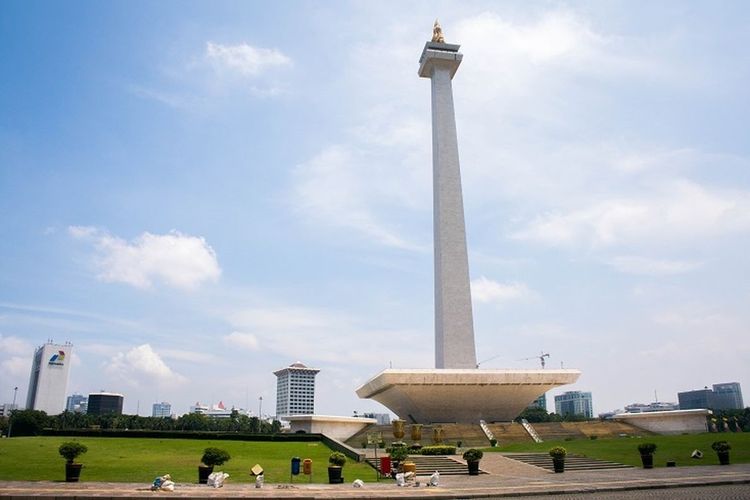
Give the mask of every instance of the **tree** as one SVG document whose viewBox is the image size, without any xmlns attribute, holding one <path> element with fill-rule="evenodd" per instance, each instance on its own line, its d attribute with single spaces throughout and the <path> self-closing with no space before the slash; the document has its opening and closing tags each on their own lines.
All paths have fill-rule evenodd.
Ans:
<svg viewBox="0 0 750 500">
<path fill-rule="evenodd" d="M 38 435 L 42 429 L 49 426 L 48 417 L 46 412 L 37 410 L 12 410 L 9 422 L 9 426 L 13 436 L 29 436 Z"/>
</svg>

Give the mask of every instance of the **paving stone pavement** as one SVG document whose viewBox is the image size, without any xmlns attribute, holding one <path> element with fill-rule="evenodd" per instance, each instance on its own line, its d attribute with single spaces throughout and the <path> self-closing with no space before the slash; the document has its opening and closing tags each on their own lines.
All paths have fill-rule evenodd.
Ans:
<svg viewBox="0 0 750 500">
<path fill-rule="evenodd" d="M 654 491 L 675 488 L 698 492 L 687 487 L 701 488 L 724 485 L 740 487 L 750 485 L 750 464 L 723 466 L 697 466 L 668 468 L 565 472 L 556 474 L 493 454 L 486 454 L 480 465 L 488 474 L 477 476 L 443 476 L 439 487 L 425 487 L 427 477 L 420 477 L 421 487 L 397 487 L 392 480 L 384 480 L 378 483 L 366 483 L 363 488 L 354 488 L 351 483 L 339 485 L 315 484 L 267 484 L 261 489 L 256 489 L 252 483 L 233 484 L 230 478 L 223 488 L 217 489 L 195 484 L 177 484 L 174 492 L 150 492 L 148 484 L 118 483 L 98 483 L 30 482 L 8 481 L 0 483 L 0 497 L 21 498 L 25 497 L 58 498 L 134 498 L 171 496 L 182 498 L 238 498 L 319 499 L 323 500 L 342 499 L 442 499 L 493 498 L 548 495 L 566 495 L 570 498 L 599 498 L 612 492 L 641 491 L 642 495 L 629 498 L 683 498 L 679 496 L 653 497 Z M 727 496 L 719 496 L 714 498 L 741 498 L 730 492 Z"/>
</svg>

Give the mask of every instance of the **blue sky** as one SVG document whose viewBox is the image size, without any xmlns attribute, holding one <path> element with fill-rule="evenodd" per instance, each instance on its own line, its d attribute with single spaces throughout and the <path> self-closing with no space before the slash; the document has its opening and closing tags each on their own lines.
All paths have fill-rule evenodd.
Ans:
<svg viewBox="0 0 750 500">
<path fill-rule="evenodd" d="M 126 412 L 149 413 L 151 403 L 167 399 L 180 414 L 196 401 L 232 404 L 273 413 L 276 383 L 272 371 L 298 360 L 319 369 L 316 410 L 327 415 L 384 410 L 379 404 L 358 399 L 353 390 L 384 367 L 425 368 L 433 366 L 430 83 L 417 77 L 417 61 L 437 16 L 448 41 L 461 44 L 464 60 L 454 80 L 478 355 L 486 368 L 536 368 L 540 351 L 551 353 L 548 366 L 581 369 L 577 384 L 559 389 L 592 391 L 596 413 L 651 400 L 675 401 L 677 392 L 734 380 L 748 388 L 750 193 L 748 7 L 742 2 L 416 2 L 406 10 L 400 2 L 7 2 L 0 11 L 0 402 L 10 402 L 14 385 L 25 402 L 32 351 L 48 338 L 76 345 L 68 392 L 124 392 Z"/>
</svg>

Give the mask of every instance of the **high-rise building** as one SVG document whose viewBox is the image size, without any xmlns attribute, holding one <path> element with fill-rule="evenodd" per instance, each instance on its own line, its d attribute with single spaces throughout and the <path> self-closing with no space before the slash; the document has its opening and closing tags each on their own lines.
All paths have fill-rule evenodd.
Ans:
<svg viewBox="0 0 750 500">
<path fill-rule="evenodd" d="M 65 408 L 67 385 L 73 344 L 67 343 L 63 345 L 54 344 L 50 341 L 36 349 L 33 359 L 26 405 L 27 409 L 41 410 L 52 416 L 63 412 Z"/>
<path fill-rule="evenodd" d="M 593 414 L 592 397 L 591 392 L 573 391 L 568 391 L 560 395 L 555 396 L 555 405 L 556 413 L 563 416 L 568 415 L 580 415 L 589 418 L 593 418 Z"/>
<path fill-rule="evenodd" d="M 310 415 L 314 414 L 315 377 L 320 370 L 308 367 L 299 361 L 287 367 L 273 372 L 277 377 L 277 392 L 276 415 L 278 419 L 293 415 Z"/>
<path fill-rule="evenodd" d="M 699 390 L 687 391 L 678 393 L 678 397 L 680 409 L 712 409 L 716 410 L 733 409 L 742 409 L 744 407 L 740 384 L 736 382 L 728 383 L 714 384 L 712 389 L 705 387 Z"/>
<path fill-rule="evenodd" d="M 171 417 L 171 404 L 167 402 L 161 402 L 159 403 L 154 403 L 152 407 L 152 417 Z"/>
<path fill-rule="evenodd" d="M 691 409 L 707 409 L 713 407 L 713 391 L 705 387 L 704 389 L 682 392 L 678 393 L 678 398 L 680 409 L 684 410 Z"/>
<path fill-rule="evenodd" d="M 83 413 L 87 413 L 88 397 L 83 395 L 78 394 L 74 394 L 67 397 L 66 411 L 72 412 Z"/>
<path fill-rule="evenodd" d="M 713 409 L 719 410 L 728 409 L 743 409 L 744 407 L 740 384 L 736 382 L 729 383 L 713 384 L 713 394 L 714 404 Z"/>
<path fill-rule="evenodd" d="M 112 393 L 100 392 L 98 393 L 91 393 L 88 397 L 88 406 L 87 413 L 93 415 L 103 415 L 108 414 L 121 415 L 123 407 L 124 397 L 122 394 Z"/>
<path fill-rule="evenodd" d="M 545 393 L 536 398 L 530 405 L 529 403 L 528 408 L 538 408 L 542 409 L 546 411 L 547 410 L 547 406 L 546 393 Z"/>
</svg>

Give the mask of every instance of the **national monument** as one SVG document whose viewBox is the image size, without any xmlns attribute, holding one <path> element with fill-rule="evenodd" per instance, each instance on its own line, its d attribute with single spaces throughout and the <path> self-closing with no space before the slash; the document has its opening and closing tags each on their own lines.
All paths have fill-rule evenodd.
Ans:
<svg viewBox="0 0 750 500">
<path fill-rule="evenodd" d="M 436 20 L 431 41 L 426 42 L 419 61 L 419 76 L 431 79 L 432 140 L 433 152 L 433 205 L 435 312 L 435 369 L 385 369 L 356 390 L 358 397 L 377 400 L 403 419 L 416 423 L 476 423 L 480 421 L 510 421 L 541 394 L 555 387 L 575 382 L 581 374 L 579 370 L 523 370 L 479 369 L 476 360 L 467 248 L 452 86 L 452 80 L 462 60 L 458 45 L 445 43 L 441 28 Z"/>
</svg>

